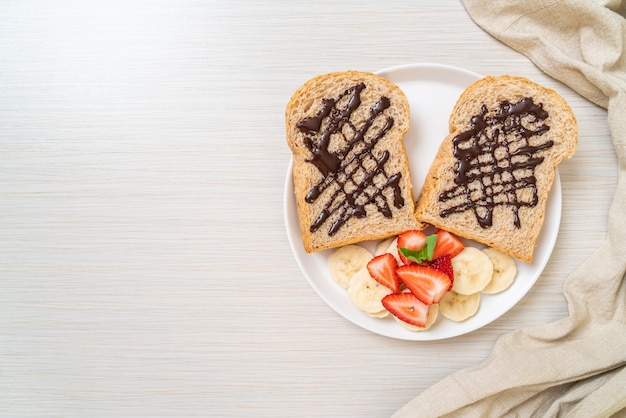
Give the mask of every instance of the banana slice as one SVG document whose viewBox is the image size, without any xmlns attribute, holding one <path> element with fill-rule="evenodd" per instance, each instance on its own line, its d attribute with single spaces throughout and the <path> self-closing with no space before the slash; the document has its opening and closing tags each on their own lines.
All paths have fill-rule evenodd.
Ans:
<svg viewBox="0 0 626 418">
<path fill-rule="evenodd" d="M 413 331 L 423 331 L 427 330 L 434 324 L 438 317 L 439 311 L 439 304 L 434 304 L 429 306 L 428 316 L 427 321 L 424 327 L 419 327 L 401 320 L 394 316 L 394 320 L 395 318 L 397 322 L 399 322 L 401 326 L 408 330 Z"/>
<path fill-rule="evenodd" d="M 379 312 L 373 313 L 368 313 L 369 316 L 376 318 L 384 318 L 388 316 L 389 314 L 389 313 L 385 308 L 384 310 Z"/>
<path fill-rule="evenodd" d="M 386 251 L 386 252 L 391 254 L 395 257 L 397 262 L 398 262 L 398 265 L 403 265 L 403 263 L 399 255 L 397 244 L 398 238 L 397 240 L 397 236 L 393 241 L 391 241 Z"/>
<path fill-rule="evenodd" d="M 393 243 L 395 239 L 398 239 L 394 236 L 385 239 L 378 242 L 375 249 L 374 256 L 383 255 L 381 254 L 387 253 L 390 246 Z"/>
<path fill-rule="evenodd" d="M 387 316 L 388 312 L 382 304 L 381 300 L 385 296 L 392 293 L 392 290 L 381 284 L 371 277 L 366 267 L 358 271 L 350 280 L 347 292 L 350 299 L 356 307 L 372 316 L 379 318 Z"/>
<path fill-rule="evenodd" d="M 489 257 L 480 250 L 474 247 L 465 247 L 460 253 L 451 259 L 454 275 L 454 281 L 452 289 L 459 294 L 470 295 L 480 291 L 491 281 L 493 273 L 493 265 Z"/>
<path fill-rule="evenodd" d="M 463 295 L 451 290 L 445 295 L 439 303 L 440 307 L 440 311 L 443 316 L 453 321 L 460 322 L 474 315 L 478 310 L 480 303 L 480 293 L 476 293 L 468 295 Z"/>
<path fill-rule="evenodd" d="M 331 276 L 336 283 L 343 288 L 347 288 L 350 280 L 355 273 L 364 268 L 373 257 L 370 251 L 358 245 L 346 245 L 335 250 L 329 257 L 328 264 Z"/>
<path fill-rule="evenodd" d="M 481 251 L 488 256 L 493 265 L 493 274 L 490 283 L 481 291 L 486 294 L 495 294 L 503 291 L 510 287 L 516 277 L 517 271 L 516 261 L 510 256 L 494 248 L 486 248 Z"/>
</svg>

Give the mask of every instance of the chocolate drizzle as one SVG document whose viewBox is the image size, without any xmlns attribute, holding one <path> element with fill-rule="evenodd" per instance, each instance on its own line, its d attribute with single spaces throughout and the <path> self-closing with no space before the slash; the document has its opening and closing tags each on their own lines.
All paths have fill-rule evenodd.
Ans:
<svg viewBox="0 0 626 418">
<path fill-rule="evenodd" d="M 481 109 L 481 113 L 471 118 L 471 129 L 463 132 L 453 138 L 453 154 L 457 161 L 454 173 L 455 186 L 441 193 L 439 197 L 440 202 L 450 204 L 439 213 L 441 217 L 470 210 L 474 212 L 477 221 L 482 228 L 489 228 L 493 222 L 493 211 L 496 206 L 509 206 L 513 212 L 513 223 L 518 228 L 522 227 L 518 211 L 523 207 L 534 207 L 538 203 L 536 179 L 534 169 L 545 160 L 539 153 L 553 146 L 553 141 L 538 141 L 535 137 L 539 137 L 551 128 L 543 123 L 549 116 L 540 104 L 535 104 L 532 98 L 527 97 L 514 104 L 507 101 L 501 102 L 497 113 L 491 115 L 484 104 Z"/>
<path fill-rule="evenodd" d="M 332 222 L 328 229 L 328 234 L 332 237 L 351 217 L 362 218 L 367 215 L 367 207 L 373 204 L 384 217 L 391 218 L 390 195 L 396 208 L 403 208 L 404 202 L 400 187 L 401 173 L 388 174 L 384 167 L 390 156 L 389 151 L 376 149 L 377 142 L 393 127 L 394 119 L 388 116 L 376 124 L 378 130 L 373 133 L 369 132 L 376 121 L 391 104 L 389 98 L 383 96 L 370 109 L 366 119 L 357 127 L 351 118 L 361 105 L 361 93 L 367 86 L 363 83 L 358 83 L 334 99 L 324 99 L 320 110 L 313 117 L 308 117 L 297 123 L 297 128 L 305 135 L 304 144 L 311 153 L 311 158 L 307 161 L 316 167 L 322 175 L 322 179 L 310 189 L 305 198 L 306 203 L 313 204 L 323 193 L 327 192 L 327 202 L 310 227 L 310 232 L 315 232 L 332 218 Z M 331 139 L 334 147 L 335 151 L 331 151 Z"/>
</svg>

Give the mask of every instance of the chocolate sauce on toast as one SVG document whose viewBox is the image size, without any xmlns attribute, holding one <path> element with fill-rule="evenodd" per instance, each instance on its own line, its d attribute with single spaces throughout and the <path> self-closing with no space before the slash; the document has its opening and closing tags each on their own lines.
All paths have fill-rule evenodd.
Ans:
<svg viewBox="0 0 626 418">
<path fill-rule="evenodd" d="M 401 173 L 387 173 L 385 166 L 390 156 L 389 151 L 377 149 L 376 145 L 394 125 L 394 117 L 382 115 L 391 105 L 390 99 L 383 96 L 370 108 L 368 116 L 357 127 L 351 116 L 361 107 L 361 93 L 367 86 L 363 83 L 357 83 L 337 97 L 323 99 L 321 108 L 315 115 L 304 119 L 297 123 L 297 128 L 305 134 L 304 143 L 312 157 L 307 161 L 315 166 L 322 175 L 322 179 L 310 189 L 305 198 L 306 203 L 312 204 L 325 192 L 326 203 L 310 227 L 310 232 L 315 232 L 332 218 L 332 222 L 328 228 L 328 235 L 333 236 L 351 217 L 362 218 L 367 216 L 367 208 L 372 205 L 387 218 L 392 218 L 391 204 L 399 209 L 405 205 L 400 187 Z M 370 132 L 378 118 L 383 118 L 376 125 L 377 132 Z M 335 142 L 336 150 L 330 151 L 331 139 Z M 336 146 L 338 140 L 340 147 Z"/>
<path fill-rule="evenodd" d="M 544 122 L 549 116 L 540 104 L 535 104 L 532 98 L 526 97 L 515 103 L 505 101 L 501 102 L 496 112 L 490 112 L 484 104 L 481 109 L 481 113 L 471 118 L 471 129 L 463 132 L 453 138 L 453 154 L 457 161 L 454 173 L 455 186 L 439 194 L 439 202 L 449 205 L 439 213 L 444 218 L 452 214 L 472 210 L 479 225 L 484 229 L 491 227 L 493 222 L 493 209 L 498 206 L 510 207 L 513 213 L 513 223 L 518 228 L 522 227 L 518 211 L 523 207 L 535 207 L 538 202 L 535 168 L 544 161 L 541 151 L 551 148 L 554 141 L 542 141 L 538 138 L 550 129 Z"/>
</svg>

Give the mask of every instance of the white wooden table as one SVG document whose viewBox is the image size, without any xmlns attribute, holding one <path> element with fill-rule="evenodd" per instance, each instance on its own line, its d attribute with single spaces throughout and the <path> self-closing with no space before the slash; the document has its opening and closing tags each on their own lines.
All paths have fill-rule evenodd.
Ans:
<svg viewBox="0 0 626 418">
<path fill-rule="evenodd" d="M 605 237 L 608 208 L 616 186 L 616 162 L 604 112 L 543 73 L 522 56 L 490 37 L 474 24 L 458 1 L 337 2 L 319 1 L 48 1 L 0 1 L 0 416 L 372 416 L 388 416 L 420 392 L 452 372 L 484 360 L 498 336 L 518 328 L 554 321 L 568 314 L 561 284 Z M 490 325 L 467 335 L 437 342 L 410 342 L 374 335 L 343 319 L 319 298 L 297 266 L 287 242 L 283 214 L 283 188 L 290 155 L 284 137 L 283 109 L 294 90 L 315 74 L 348 69 L 374 71 L 396 65 L 423 62 L 450 64 L 483 74 L 517 74 L 558 90 L 571 104 L 579 121 L 580 142 L 576 156 L 560 165 L 563 204 L 560 234 L 550 262 L 535 286 L 517 306 Z"/>
</svg>

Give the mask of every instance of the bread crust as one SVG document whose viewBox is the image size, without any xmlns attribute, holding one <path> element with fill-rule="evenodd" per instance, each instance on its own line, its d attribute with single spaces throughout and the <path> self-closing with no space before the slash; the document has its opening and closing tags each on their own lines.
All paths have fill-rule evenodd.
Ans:
<svg viewBox="0 0 626 418">
<path fill-rule="evenodd" d="M 443 140 L 428 173 L 416 206 L 416 217 L 420 221 L 496 248 L 525 262 L 532 262 L 536 241 L 544 221 L 547 199 L 554 180 L 557 165 L 564 159 L 574 155 L 578 140 L 576 119 L 569 105 L 560 95 L 525 78 L 505 75 L 501 76 L 489 76 L 475 82 L 462 93 L 452 111 L 449 123 L 449 133 Z M 486 144 L 491 139 L 505 144 L 505 148 L 461 163 L 468 153 L 459 152 L 464 136 L 473 138 L 473 144 Z M 523 116 L 517 120 L 496 117 L 504 103 L 519 107 L 528 102 L 527 98 L 547 112 L 547 117 L 539 121 L 537 114 L 545 115 L 539 110 L 534 114 Z M 511 193 L 497 192 L 496 183 L 505 179 L 515 185 Z M 476 127 L 483 120 L 495 121 L 489 132 L 481 137 Z M 535 181 L 536 205 L 531 205 L 533 189 L 525 186 L 529 181 L 517 181 L 521 177 Z M 478 184 L 458 173 L 470 168 L 476 170 L 472 178 L 478 178 Z M 533 172 L 512 170 L 522 165 L 530 166 Z M 508 134 L 504 124 L 517 124 L 519 130 L 511 129 Z M 492 173 L 501 167 L 511 167 L 495 177 Z M 463 191 L 453 199 L 450 190 Z M 525 139 L 524 135 L 531 130 L 539 131 Z M 534 158 L 543 159 L 539 164 L 529 163 Z M 455 157 L 455 137 L 457 150 L 459 158 Z M 475 211 L 468 209 L 468 201 Z M 474 124 L 471 119 L 479 115 Z M 516 155 L 516 147 L 522 148 Z M 519 226 L 515 225 L 517 214 Z"/>
<path fill-rule="evenodd" d="M 308 252 L 314 252 L 358 242 L 385 238 L 410 229 L 423 229 L 414 214 L 415 207 L 408 161 L 403 141 L 410 124 L 410 112 L 408 100 L 399 87 L 383 77 L 368 72 L 346 71 L 325 74 L 312 78 L 294 92 L 286 107 L 286 140 L 292 152 L 292 173 L 298 218 L 304 249 Z M 360 173 L 375 171 L 373 167 L 384 158 L 384 151 L 388 151 L 388 158 L 382 165 L 382 172 L 378 171 L 367 190 L 362 193 L 357 191 L 367 182 Z M 404 204 L 399 206 L 394 203 L 395 189 L 380 185 L 395 174 L 399 174 L 398 189 Z M 364 204 L 364 216 L 351 215 L 352 211 L 377 190 L 382 191 L 375 201 Z M 360 169 L 346 169 L 346 165 L 356 154 L 362 165 Z M 347 203 L 346 209 L 339 209 L 339 203 L 351 200 L 342 198 L 349 195 L 360 199 L 353 204 Z M 330 216 L 314 229 L 323 211 L 330 208 Z M 361 144 L 349 145 L 359 130 L 363 132 Z M 307 202 L 307 197 L 314 189 L 322 191 L 313 201 Z M 339 111 L 349 116 L 341 122 L 330 113 Z M 322 144 L 324 133 L 329 134 L 327 143 Z M 352 109 L 353 100 L 360 101 L 360 105 Z M 331 185 L 327 187 L 318 186 L 326 180 Z M 348 220 L 340 222 L 342 212 Z M 387 208 L 392 216 L 384 215 Z M 322 151 L 314 154 L 321 145 Z"/>
</svg>

